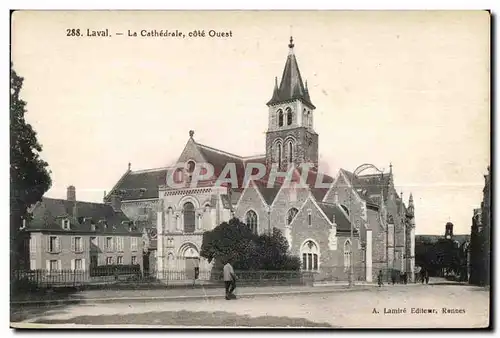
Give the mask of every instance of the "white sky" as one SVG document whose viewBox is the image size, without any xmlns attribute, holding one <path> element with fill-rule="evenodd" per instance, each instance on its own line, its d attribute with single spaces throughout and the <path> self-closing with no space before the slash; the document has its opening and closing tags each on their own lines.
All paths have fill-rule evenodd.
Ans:
<svg viewBox="0 0 500 338">
<path fill-rule="evenodd" d="M 442 234 L 448 219 L 455 224 L 455 233 L 470 233 L 472 210 L 480 205 L 484 183 L 483 175 L 489 162 L 489 85 L 489 13 L 477 12 L 179 12 L 128 12 L 74 13 L 56 12 L 18 13 L 13 17 L 12 58 L 16 71 L 25 78 L 22 96 L 28 102 L 26 119 L 33 125 L 44 148 L 43 156 L 52 171 L 53 186 L 46 196 L 65 198 L 67 185 L 75 184 L 79 200 L 101 201 L 104 190 L 109 191 L 131 163 L 134 170 L 165 166 L 176 160 L 188 138 L 188 130 L 194 129 L 197 142 L 242 155 L 263 154 L 268 117 L 265 103 L 271 98 L 275 75 L 280 77 L 285 63 L 289 34 L 293 32 L 296 54 L 303 79 L 307 79 L 312 101 L 316 105 L 315 128 L 319 135 L 322 167 L 333 176 L 340 167 L 351 170 L 360 164 L 368 162 L 387 169 L 392 161 L 396 185 L 406 200 L 413 191 L 417 216 L 417 234 Z M 156 29 L 188 31 L 197 29 L 232 31 L 233 38 L 218 39 L 128 38 L 127 30 Z M 107 29 L 126 34 L 107 38 L 66 37 L 66 28 Z"/>
</svg>

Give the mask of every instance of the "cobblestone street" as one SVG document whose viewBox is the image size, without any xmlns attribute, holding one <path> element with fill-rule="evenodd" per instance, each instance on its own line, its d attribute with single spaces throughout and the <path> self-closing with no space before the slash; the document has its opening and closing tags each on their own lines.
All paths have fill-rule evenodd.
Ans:
<svg viewBox="0 0 500 338">
<path fill-rule="evenodd" d="M 222 299 L 186 300 L 163 302 L 141 302 L 71 305 L 61 308 L 55 307 L 26 319 L 23 323 L 47 323 L 59 325 L 71 324 L 88 325 L 130 325 L 134 326 L 149 325 L 183 326 L 285 326 L 367 328 L 386 328 L 390 327 L 407 328 L 475 328 L 488 326 L 489 308 L 489 291 L 476 287 L 460 285 L 397 285 L 372 288 L 353 292 L 338 292 L 311 294 L 268 296 L 260 296 L 229 301 Z M 445 308 L 449 313 L 443 313 Z"/>
</svg>

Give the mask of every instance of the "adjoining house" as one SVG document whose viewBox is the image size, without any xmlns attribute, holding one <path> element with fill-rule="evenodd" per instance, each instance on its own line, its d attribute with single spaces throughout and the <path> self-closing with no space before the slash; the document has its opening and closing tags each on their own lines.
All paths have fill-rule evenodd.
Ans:
<svg viewBox="0 0 500 338">
<path fill-rule="evenodd" d="M 104 265 L 143 265 L 143 250 L 142 229 L 138 228 L 122 211 L 106 204 L 77 201 L 75 187 L 71 186 L 67 188 L 67 199 L 56 199 L 44 197 L 30 209 L 31 218 L 25 222 L 22 231 L 25 242 L 25 255 L 28 259 L 30 270 L 42 270 L 55 271 L 66 270 L 87 271 L 92 267 Z"/>
</svg>

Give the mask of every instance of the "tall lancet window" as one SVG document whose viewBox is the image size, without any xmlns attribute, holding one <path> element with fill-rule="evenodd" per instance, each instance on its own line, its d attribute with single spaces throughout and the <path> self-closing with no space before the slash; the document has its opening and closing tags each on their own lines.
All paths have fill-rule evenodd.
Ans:
<svg viewBox="0 0 500 338">
<path fill-rule="evenodd" d="M 293 162 L 293 144 L 291 140 L 288 144 L 288 162 L 291 163 Z"/>
<path fill-rule="evenodd" d="M 184 225 L 184 232 L 187 233 L 191 233 L 195 231 L 195 222 L 196 224 L 195 217 L 195 209 L 194 205 L 190 202 L 186 202 L 183 207 Z"/>
<path fill-rule="evenodd" d="M 277 146 L 277 159 L 279 167 L 281 165 L 282 157 L 282 146 L 283 145 L 279 144 Z"/>
<path fill-rule="evenodd" d="M 307 114 L 307 127 L 312 127 L 312 116 L 310 111 L 308 111 Z"/>
<path fill-rule="evenodd" d="M 286 108 L 287 125 L 291 125 L 293 120 L 293 116 L 292 113 L 291 108 L 287 107 L 289 108 Z"/>
<path fill-rule="evenodd" d="M 350 240 L 346 240 L 344 244 L 344 248 L 343 252 L 344 256 L 344 268 L 346 272 L 349 269 L 352 262 L 351 261 L 351 256 L 352 258 L 351 251 L 351 244 Z"/>
<path fill-rule="evenodd" d="M 278 126 L 281 127 L 283 126 L 283 111 L 280 109 L 278 112 Z"/>
<path fill-rule="evenodd" d="M 258 220 L 257 215 L 253 210 L 249 210 L 246 214 L 246 223 L 252 232 L 252 233 L 257 234 L 258 232 Z"/>
</svg>

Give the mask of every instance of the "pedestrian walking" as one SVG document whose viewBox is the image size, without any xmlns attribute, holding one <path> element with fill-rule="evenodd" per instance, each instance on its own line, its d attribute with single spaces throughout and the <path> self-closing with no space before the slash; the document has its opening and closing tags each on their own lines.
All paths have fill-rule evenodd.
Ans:
<svg viewBox="0 0 500 338">
<path fill-rule="evenodd" d="M 235 289 L 236 285 L 236 278 L 233 267 L 232 266 L 229 261 L 230 260 L 226 260 L 223 270 L 225 289 L 225 296 L 226 300 L 235 299 L 236 297 L 233 293 Z"/>
<path fill-rule="evenodd" d="M 377 277 L 378 285 L 380 288 L 383 284 L 383 275 L 382 270 L 379 270 L 378 276 Z"/>
</svg>

